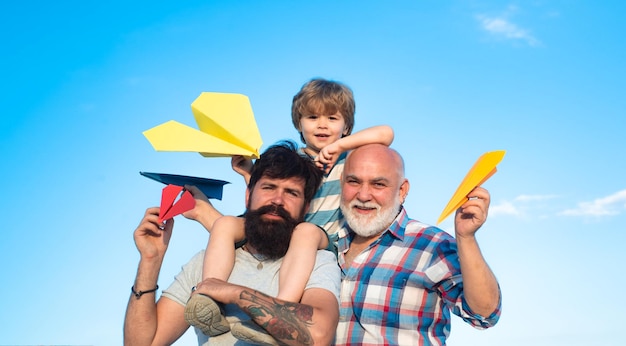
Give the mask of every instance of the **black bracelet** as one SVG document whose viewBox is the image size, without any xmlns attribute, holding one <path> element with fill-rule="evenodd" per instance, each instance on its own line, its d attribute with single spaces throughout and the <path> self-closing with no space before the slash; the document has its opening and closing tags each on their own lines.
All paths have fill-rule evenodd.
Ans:
<svg viewBox="0 0 626 346">
<path fill-rule="evenodd" d="M 159 289 L 158 283 L 155 288 L 150 290 L 142 291 L 135 291 L 134 286 L 135 285 L 131 286 L 131 292 L 135 295 L 136 299 L 139 299 L 143 294 L 155 292 Z"/>
</svg>

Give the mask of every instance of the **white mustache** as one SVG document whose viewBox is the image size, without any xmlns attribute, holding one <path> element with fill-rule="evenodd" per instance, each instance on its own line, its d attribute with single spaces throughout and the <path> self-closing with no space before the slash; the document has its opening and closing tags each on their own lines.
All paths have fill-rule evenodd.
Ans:
<svg viewBox="0 0 626 346">
<path fill-rule="evenodd" d="M 371 202 L 367 202 L 363 203 L 358 201 L 352 201 L 349 205 L 351 208 L 354 207 L 365 209 L 375 209 L 378 211 L 382 210 L 381 209 L 381 206 L 375 203 Z"/>
</svg>

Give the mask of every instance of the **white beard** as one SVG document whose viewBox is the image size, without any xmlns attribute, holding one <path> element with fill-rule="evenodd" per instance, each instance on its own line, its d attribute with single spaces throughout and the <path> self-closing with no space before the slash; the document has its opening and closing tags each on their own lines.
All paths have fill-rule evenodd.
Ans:
<svg viewBox="0 0 626 346">
<path fill-rule="evenodd" d="M 379 234 L 388 228 L 396 217 L 400 209 L 401 204 L 399 196 L 396 197 L 392 206 L 386 209 L 382 209 L 380 205 L 372 202 L 365 203 L 361 203 L 356 200 L 351 201 L 347 206 L 342 202 L 340 206 L 342 212 L 350 228 L 359 236 L 367 238 Z M 353 208 L 354 206 L 366 208 L 375 208 L 377 212 L 373 215 L 362 215 L 354 212 Z"/>
</svg>

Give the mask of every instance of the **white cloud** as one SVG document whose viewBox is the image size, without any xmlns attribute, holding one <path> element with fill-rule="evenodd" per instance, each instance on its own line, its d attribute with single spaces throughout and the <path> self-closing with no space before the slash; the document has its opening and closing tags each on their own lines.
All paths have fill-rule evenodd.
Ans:
<svg viewBox="0 0 626 346">
<path fill-rule="evenodd" d="M 517 207 L 511 202 L 505 201 L 500 204 L 491 206 L 489 208 L 489 216 L 502 215 L 511 215 L 518 216 L 521 214 L 521 210 Z"/>
<path fill-rule="evenodd" d="M 556 195 L 520 195 L 513 200 L 521 202 L 539 201 L 553 199 L 559 197 Z"/>
<path fill-rule="evenodd" d="M 559 197 L 556 195 L 519 195 L 511 201 L 504 201 L 497 204 L 492 204 L 489 209 L 489 216 L 507 215 L 519 217 L 527 217 L 529 209 L 543 209 L 544 205 L 537 203 Z"/>
<path fill-rule="evenodd" d="M 484 15 L 478 15 L 477 18 L 480 23 L 482 28 L 494 36 L 510 40 L 521 40 L 532 46 L 540 45 L 540 41 L 533 36 L 529 31 L 519 27 L 504 17 L 492 17 Z"/>
<path fill-rule="evenodd" d="M 523 219 L 527 218 L 531 216 L 544 218 L 556 215 L 562 216 L 587 217 L 597 217 L 618 215 L 626 212 L 626 188 L 613 194 L 590 201 L 581 202 L 577 204 L 577 207 L 557 212 L 552 204 L 543 202 L 560 197 L 556 195 L 520 195 L 509 201 L 503 201 L 496 204 L 492 204 L 489 209 L 489 216 L 512 216 Z"/>
<path fill-rule="evenodd" d="M 626 189 L 625 189 L 608 196 L 596 199 L 592 201 L 579 203 L 577 208 L 565 210 L 559 213 L 559 215 L 572 216 L 607 216 L 616 215 L 626 210 Z"/>
</svg>

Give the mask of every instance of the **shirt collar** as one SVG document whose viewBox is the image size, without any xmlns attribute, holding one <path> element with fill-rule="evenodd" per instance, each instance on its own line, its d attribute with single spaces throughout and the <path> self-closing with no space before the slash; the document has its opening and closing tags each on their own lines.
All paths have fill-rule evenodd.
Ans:
<svg viewBox="0 0 626 346">
<path fill-rule="evenodd" d="M 391 234 L 396 238 L 400 240 L 404 240 L 405 230 L 406 226 L 409 220 L 409 218 L 407 214 L 406 209 L 402 206 L 397 216 L 392 223 L 385 232 L 389 232 Z"/>
</svg>

